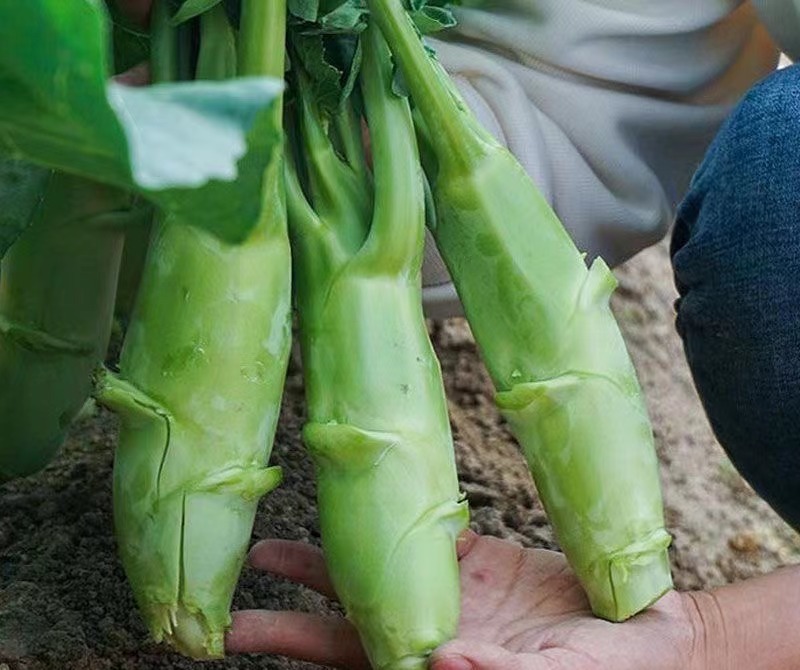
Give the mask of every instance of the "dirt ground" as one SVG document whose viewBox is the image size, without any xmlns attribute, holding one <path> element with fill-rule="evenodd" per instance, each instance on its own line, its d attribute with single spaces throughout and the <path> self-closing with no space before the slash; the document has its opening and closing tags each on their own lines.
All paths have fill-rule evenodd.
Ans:
<svg viewBox="0 0 800 670">
<path fill-rule="evenodd" d="M 115 553 L 112 529 L 110 475 L 116 422 L 109 414 L 103 413 L 77 426 L 61 456 L 42 474 L 0 489 L 0 670 L 182 670 L 199 666 L 148 641 Z M 711 587 L 766 571 L 800 559 L 800 540 L 740 479 L 713 438 L 696 395 L 672 323 L 674 293 L 665 245 L 648 250 L 616 272 L 622 283 L 614 303 L 649 401 L 662 467 L 668 525 L 675 538 L 672 557 L 679 588 Z M 527 545 L 553 547 L 553 538 L 522 459 L 493 405 L 491 387 L 467 327 L 461 319 L 432 325 L 432 333 L 442 364 L 449 397 L 462 484 L 469 497 L 475 530 L 511 539 Z M 285 484 L 263 501 L 254 532 L 254 539 L 273 536 L 319 542 L 311 469 L 298 438 L 303 419 L 301 374 L 296 364 L 290 369 L 284 410 L 276 441 L 274 461 L 284 467 Z M 328 607 L 319 597 L 301 588 L 265 578 L 245 569 L 234 607 L 324 609 Z M 312 667 L 279 659 L 240 657 L 202 665 L 208 670 L 259 668 L 279 670 Z"/>
</svg>

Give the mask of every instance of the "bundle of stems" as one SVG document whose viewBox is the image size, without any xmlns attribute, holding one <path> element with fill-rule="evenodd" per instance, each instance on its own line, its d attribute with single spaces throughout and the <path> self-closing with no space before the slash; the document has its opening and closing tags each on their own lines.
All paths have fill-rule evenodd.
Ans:
<svg viewBox="0 0 800 670">
<path fill-rule="evenodd" d="M 608 302 L 617 282 L 601 258 L 588 266 L 556 215 L 515 158 L 481 127 L 420 35 L 455 22 L 445 0 L 156 0 L 149 36 L 113 25 L 99 0 L 40 0 L 0 10 L 0 314 L 0 481 L 36 472 L 51 460 L 89 394 L 119 415 L 121 427 L 114 468 L 114 515 L 120 555 L 141 612 L 153 635 L 196 659 L 222 656 L 233 593 L 251 534 L 259 498 L 280 483 L 280 468 L 269 467 L 291 341 L 292 298 L 296 310 L 309 414 L 303 437 L 316 467 L 322 541 L 333 585 L 375 669 L 423 670 L 432 651 L 457 633 L 460 600 L 456 540 L 468 521 L 467 505 L 460 493 L 441 370 L 428 336 L 422 305 L 421 270 L 426 221 L 449 270 L 497 392 L 497 403 L 521 445 L 556 534 L 598 617 L 620 622 L 645 608 L 672 586 L 652 430 L 636 375 Z M 133 91 L 110 81 L 113 43 L 118 64 L 149 56 L 153 85 Z M 119 360 L 103 365 L 116 307 L 126 331 Z M 33 55 L 22 40 L 43 34 L 42 51 Z"/>
</svg>

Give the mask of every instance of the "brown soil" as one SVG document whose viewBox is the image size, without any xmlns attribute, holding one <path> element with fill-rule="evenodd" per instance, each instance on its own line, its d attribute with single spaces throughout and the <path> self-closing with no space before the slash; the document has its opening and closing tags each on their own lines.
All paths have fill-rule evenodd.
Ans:
<svg viewBox="0 0 800 670">
<path fill-rule="evenodd" d="M 61 456 L 39 476 L 5 486 L 0 492 L 0 670 L 124 670 L 187 669 L 199 666 L 148 641 L 115 553 L 112 531 L 110 477 L 116 426 L 113 417 L 103 412 L 77 426 Z M 674 293 L 664 244 L 644 252 L 617 273 L 622 283 L 614 304 L 649 400 L 662 466 L 668 524 L 675 537 L 673 552 L 676 582 L 681 589 L 714 586 L 769 570 L 800 559 L 800 540 L 740 479 L 713 438 L 692 385 L 672 323 Z M 522 458 L 492 403 L 492 389 L 464 320 L 451 320 L 431 327 L 449 395 L 462 484 L 470 499 L 474 529 L 530 545 L 554 547 L 552 536 Z M 277 434 L 274 461 L 284 467 L 285 483 L 262 503 L 253 538 L 280 537 L 319 542 L 311 469 L 298 438 L 303 419 L 302 380 L 296 364 L 290 371 L 282 420 Z M 245 569 L 234 607 L 293 608 L 315 611 L 328 608 L 321 598 L 305 589 L 272 580 Z M 312 667 L 279 659 L 241 657 L 203 664 L 209 670 L 256 668 L 295 669 Z"/>
</svg>

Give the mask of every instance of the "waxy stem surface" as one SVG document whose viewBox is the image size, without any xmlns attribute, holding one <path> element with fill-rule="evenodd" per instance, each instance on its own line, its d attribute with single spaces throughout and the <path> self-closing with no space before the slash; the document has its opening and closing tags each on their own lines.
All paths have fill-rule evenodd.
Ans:
<svg viewBox="0 0 800 670">
<path fill-rule="evenodd" d="M 523 448 L 544 505 L 560 543 L 598 616 L 614 621 L 625 620 L 656 600 L 672 586 L 667 553 L 670 538 L 664 529 L 663 510 L 653 438 L 642 393 L 623 340 L 607 302 L 616 282 L 602 260 L 594 261 L 591 271 L 553 211 L 517 161 L 480 127 L 436 61 L 426 53 L 400 0 L 367 0 L 373 16 L 383 31 L 424 121 L 425 139 L 436 160 L 429 175 L 436 207 L 434 238 L 452 277 L 485 362 L 498 391 L 497 401 Z"/>
</svg>

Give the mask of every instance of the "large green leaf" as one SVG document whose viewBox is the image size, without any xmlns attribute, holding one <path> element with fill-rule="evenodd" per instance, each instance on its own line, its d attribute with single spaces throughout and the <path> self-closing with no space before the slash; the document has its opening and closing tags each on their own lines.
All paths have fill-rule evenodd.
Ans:
<svg viewBox="0 0 800 670">
<path fill-rule="evenodd" d="M 288 10 L 290 14 L 306 21 L 315 21 L 317 18 L 319 10 L 319 0 L 288 0 Z"/>
<path fill-rule="evenodd" d="M 270 109 L 283 84 L 275 80 L 252 78 L 223 82 L 199 82 L 159 85 L 135 90 L 109 81 L 111 60 L 110 25 L 104 4 L 99 0 L 30 0 L 0 4 L 0 153 L 138 191 L 154 202 L 197 226 L 209 229 L 228 241 L 239 241 L 245 237 L 260 215 L 262 179 L 274 147 L 281 138 Z"/>
</svg>

